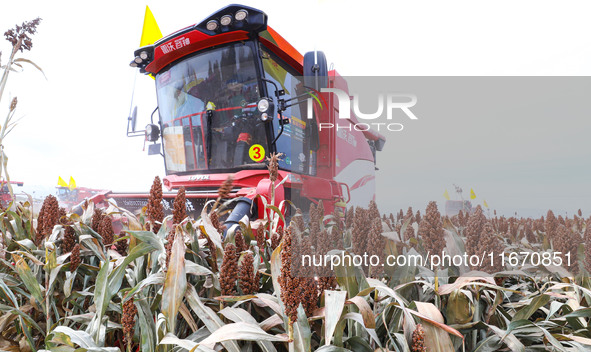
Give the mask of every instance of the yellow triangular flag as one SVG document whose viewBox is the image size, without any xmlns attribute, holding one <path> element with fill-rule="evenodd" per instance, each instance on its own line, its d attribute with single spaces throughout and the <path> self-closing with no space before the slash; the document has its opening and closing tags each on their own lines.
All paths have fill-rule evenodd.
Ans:
<svg viewBox="0 0 591 352">
<path fill-rule="evenodd" d="M 60 175 L 58 178 L 58 186 L 61 187 L 68 187 L 68 185 L 61 177 Z"/>
<path fill-rule="evenodd" d="M 153 44 L 163 36 L 154 17 L 151 11 L 147 5 L 146 8 L 144 20 L 142 33 L 140 43 L 140 48 L 146 45 Z"/>
<path fill-rule="evenodd" d="M 76 183 L 74 179 L 72 178 L 74 177 L 70 177 L 69 185 L 68 186 L 70 190 L 72 190 L 76 188 Z"/>
<path fill-rule="evenodd" d="M 484 199 L 483 201 L 483 205 L 487 208 L 489 208 L 489 207 L 486 201 Z"/>
<path fill-rule="evenodd" d="M 443 195 L 444 196 L 446 200 L 450 200 L 450 197 L 448 192 L 447 189 L 446 189 Z"/>
<path fill-rule="evenodd" d="M 471 199 L 475 199 L 476 197 L 476 195 L 473 189 L 471 189 L 470 196 Z"/>
</svg>

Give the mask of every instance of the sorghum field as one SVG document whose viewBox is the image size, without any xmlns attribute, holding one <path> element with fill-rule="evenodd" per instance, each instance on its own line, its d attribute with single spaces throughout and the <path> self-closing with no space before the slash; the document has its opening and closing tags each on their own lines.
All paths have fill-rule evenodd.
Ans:
<svg viewBox="0 0 591 352">
<path fill-rule="evenodd" d="M 572 218 L 555 217 L 551 211 L 542 219 L 487 218 L 479 207 L 472 215 L 449 218 L 441 216 L 434 201 L 429 204 L 424 214 L 411 210 L 388 216 L 380 214 L 374 203 L 367 209 L 350 209 L 345 216 L 336 214 L 323 216 L 322 202 L 311 208 L 306 222 L 300 211 L 294 212 L 290 225 L 284 228 L 281 207 L 267 206 L 266 218 L 249 224 L 223 238 L 223 216 L 227 211 L 231 178 L 219 191 L 219 199 L 210 202 L 197 220 L 186 216 L 184 190 L 179 191 L 172 216 L 163 217 L 161 180 L 155 178 L 148 205 L 138 217 L 113 205 L 103 210 L 88 202 L 82 216 L 65 212 L 52 195 L 47 197 L 38 216 L 33 215 L 30 202 L 15 204 L 0 214 L 1 247 L 0 292 L 0 349 L 8 351 L 200 351 L 224 350 L 233 351 L 447 351 L 581 351 L 590 348 L 591 332 L 587 326 L 591 315 L 589 281 L 591 226 L 580 215 Z M 334 268 L 305 268 L 305 276 L 298 273 L 302 252 L 353 254 L 367 251 L 378 255 L 438 252 L 443 250 L 478 254 L 488 251 L 512 253 L 523 259 L 523 252 L 561 251 L 577 258 L 570 267 L 520 265 L 517 269 L 486 265 L 476 268 L 441 265 L 433 270 L 428 266 L 362 267 L 345 263 Z"/>
</svg>

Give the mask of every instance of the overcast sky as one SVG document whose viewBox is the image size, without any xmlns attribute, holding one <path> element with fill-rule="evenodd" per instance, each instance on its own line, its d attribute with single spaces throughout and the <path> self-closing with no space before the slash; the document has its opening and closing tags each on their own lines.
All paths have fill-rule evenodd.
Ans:
<svg viewBox="0 0 591 352">
<path fill-rule="evenodd" d="M 0 28 L 2 32 L 18 23 L 38 16 L 43 18 L 31 52 L 24 53 L 24 57 L 31 59 L 44 69 L 47 79 L 28 65 L 23 73 L 11 74 L 0 112 L 5 111 L 10 97 L 17 95 L 19 99 L 17 115 L 23 118 L 5 143 L 12 179 L 22 181 L 28 186 L 43 185 L 49 190 L 56 185 L 58 176 L 75 178 L 79 186 L 124 190 L 148 190 L 154 175 L 164 175 L 163 159 L 143 151 L 143 138 L 126 138 L 125 133 L 135 73 L 128 65 L 139 43 L 145 6 L 149 5 L 164 35 L 197 22 L 228 3 L 217 1 L 105 1 L 92 3 L 76 1 L 14 1 L 5 3 L 0 15 Z M 554 75 L 591 76 L 591 22 L 587 19 L 591 9 L 589 1 L 436 1 L 243 1 L 247 5 L 259 8 L 269 14 L 269 23 L 301 52 L 323 50 L 334 67 L 343 75 L 360 76 L 498 75 L 519 76 Z M 519 174 L 519 182 L 506 178 L 511 165 L 501 163 L 497 169 L 499 181 L 494 183 L 490 177 L 479 179 L 476 171 L 470 179 L 459 171 L 427 185 L 420 185 L 419 170 L 413 173 L 408 165 L 401 165 L 400 183 L 409 186 L 388 188 L 382 182 L 380 204 L 393 210 L 410 204 L 418 208 L 423 207 L 429 199 L 443 202 L 442 193 L 447 188 L 451 193 L 453 181 L 461 184 L 466 189 L 473 187 L 493 207 L 498 203 L 508 214 L 512 209 L 537 211 L 553 208 L 571 213 L 589 203 L 586 190 L 589 184 L 581 181 L 576 185 L 566 185 L 564 175 L 582 172 L 576 168 L 589 163 L 588 144 L 580 139 L 560 140 L 562 150 L 576 161 L 565 166 L 573 168 L 547 177 L 541 188 L 524 187 L 540 165 Z M 155 107 L 152 79 L 137 75 L 136 102 L 139 106 L 139 127 L 147 124 L 149 114 Z M 539 151 L 532 147 L 522 160 L 539 159 Z M 9 43 L 2 40 L 3 63 L 8 55 Z M 589 125 L 575 125 L 574 129 L 585 130 Z M 383 155 L 393 157 L 393 150 L 389 149 Z M 509 198 L 521 191 L 517 200 Z M 388 148 L 397 147 L 393 142 L 387 144 Z M 484 126 L 475 121 L 472 127 Z"/>
</svg>

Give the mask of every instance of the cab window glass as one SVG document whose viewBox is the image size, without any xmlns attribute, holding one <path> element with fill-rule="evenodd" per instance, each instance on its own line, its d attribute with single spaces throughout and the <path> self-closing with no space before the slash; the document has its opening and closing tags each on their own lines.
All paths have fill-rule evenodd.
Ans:
<svg viewBox="0 0 591 352">
<path fill-rule="evenodd" d="M 308 120 L 307 115 L 306 103 L 296 104 L 297 99 L 289 100 L 307 93 L 303 83 L 291 68 L 280 59 L 268 50 L 262 49 L 262 55 L 263 66 L 265 74 L 265 78 L 274 82 L 278 88 L 284 90 L 285 94 L 280 98 L 288 101 L 287 105 L 294 104 L 286 108 L 282 113 L 283 117 L 289 119 L 290 123 L 285 125 L 282 133 L 276 143 L 277 151 L 284 154 L 283 160 L 279 164 L 280 167 L 298 173 L 307 174 L 314 173 L 315 155 L 310 152 L 310 131 L 314 124 L 312 120 Z M 278 117 L 273 120 L 274 131 L 276 136 L 280 132 L 281 128 Z M 274 92 L 275 89 L 271 83 L 267 85 L 270 96 L 276 100 Z"/>
</svg>

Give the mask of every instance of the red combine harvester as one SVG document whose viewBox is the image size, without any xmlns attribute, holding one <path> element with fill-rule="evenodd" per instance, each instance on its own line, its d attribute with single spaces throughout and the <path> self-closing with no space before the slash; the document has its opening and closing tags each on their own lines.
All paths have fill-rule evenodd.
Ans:
<svg viewBox="0 0 591 352">
<path fill-rule="evenodd" d="M 279 165 L 279 180 L 286 180 L 275 192 L 275 206 L 284 199 L 289 199 L 306 213 L 311 202 L 323 201 L 325 212 L 344 211 L 345 206 L 358 205 L 366 206 L 375 196 L 375 152 L 382 149 L 385 139 L 374 131 L 359 131 L 351 127 L 358 121 L 352 112 L 350 119 L 339 118 L 337 97 L 331 94 L 318 92 L 324 88 L 337 88 L 348 93 L 347 83 L 335 70 L 328 71 L 325 55 L 321 52 L 309 52 L 303 56 L 267 24 L 267 15 L 260 10 L 240 5 L 229 5 L 196 24 L 164 37 L 155 43 L 135 50 L 131 66 L 155 78 L 158 106 L 158 122 L 147 125 L 144 131 L 135 131 L 136 111 L 128 120 L 128 136 L 143 136 L 151 143 L 149 154 L 163 154 L 166 172 L 162 183 L 170 192 L 164 192 L 164 208 L 170 211 L 176 191 L 182 186 L 186 187 L 187 207 L 190 213 L 199 214 L 206 202 L 217 197 L 217 190 L 229 175 L 234 177 L 232 197 L 239 198 L 225 223 L 230 227 L 246 215 L 253 219 L 262 218 L 264 209 L 260 196 L 270 201 L 270 182 L 265 160 L 271 153 L 283 153 Z M 115 199 L 121 207 L 138 210 L 147 203 L 147 194 L 125 194 L 107 193 L 106 198 Z M 331 123 L 339 128 L 319 129 L 320 123 Z"/>
<path fill-rule="evenodd" d="M 25 184 L 23 182 L 15 181 L 10 181 L 8 182 L 4 180 L 0 180 L 0 205 L 2 208 L 6 208 L 13 200 L 11 196 L 10 191 L 8 185 L 21 187 Z"/>
<path fill-rule="evenodd" d="M 68 208 L 69 209 L 79 204 L 85 200 L 91 198 L 95 195 L 101 193 L 105 193 L 105 190 L 87 188 L 85 187 L 77 187 L 71 190 L 69 187 L 59 186 L 55 188 L 57 188 L 57 194 L 60 204 Z"/>
</svg>

